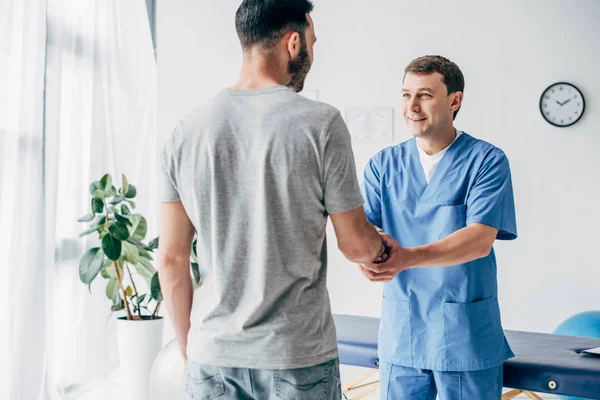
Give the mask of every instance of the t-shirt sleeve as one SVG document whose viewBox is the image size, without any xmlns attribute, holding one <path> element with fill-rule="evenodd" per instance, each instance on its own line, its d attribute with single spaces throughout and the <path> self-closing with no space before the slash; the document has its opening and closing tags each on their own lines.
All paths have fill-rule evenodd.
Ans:
<svg viewBox="0 0 600 400">
<path fill-rule="evenodd" d="M 474 223 L 481 223 L 498 229 L 497 239 L 504 240 L 511 240 L 517 237 L 515 206 L 509 162 L 503 152 L 497 151 L 490 154 L 483 164 L 467 197 L 467 225 Z"/>
<path fill-rule="evenodd" d="M 181 200 L 178 187 L 177 174 L 177 164 L 175 161 L 173 145 L 174 147 L 174 137 L 179 131 L 180 128 L 178 124 L 174 132 L 164 144 L 160 157 L 159 186 L 159 198 L 161 202 L 176 202 Z"/>
<path fill-rule="evenodd" d="M 351 139 L 348 129 L 339 112 L 338 112 L 332 120 L 324 133 L 324 142 L 323 161 L 324 175 L 323 179 L 324 185 L 324 205 L 327 213 L 332 214 L 347 211 L 361 206 L 363 202 L 358 182 L 354 157 L 351 145 Z"/>
<path fill-rule="evenodd" d="M 361 186 L 361 190 L 364 201 L 363 207 L 368 220 L 374 225 L 381 228 L 382 227 L 381 208 L 380 172 L 379 158 L 378 155 L 369 160 L 369 161 L 365 167 L 363 175 L 363 181 Z"/>
</svg>

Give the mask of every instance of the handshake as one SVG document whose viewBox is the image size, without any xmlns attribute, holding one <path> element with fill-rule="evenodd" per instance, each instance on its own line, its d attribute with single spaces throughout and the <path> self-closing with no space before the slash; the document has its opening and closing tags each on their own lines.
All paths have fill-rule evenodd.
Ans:
<svg viewBox="0 0 600 400">
<path fill-rule="evenodd" d="M 376 229 L 381 237 L 384 249 L 376 259 L 369 263 L 359 265 L 360 270 L 365 277 L 371 281 L 376 282 L 389 282 L 397 275 L 404 270 L 410 268 L 410 254 L 409 250 L 400 246 L 398 242 L 378 228 Z"/>
</svg>

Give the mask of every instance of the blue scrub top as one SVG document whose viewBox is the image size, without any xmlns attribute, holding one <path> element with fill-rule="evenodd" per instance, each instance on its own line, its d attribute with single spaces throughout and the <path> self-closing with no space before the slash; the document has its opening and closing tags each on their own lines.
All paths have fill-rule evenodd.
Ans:
<svg viewBox="0 0 600 400">
<path fill-rule="evenodd" d="M 415 138 L 383 150 L 371 159 L 365 169 L 362 190 L 365 201 L 364 208 L 369 221 L 387 232 L 404 247 L 412 247 L 435 242 L 473 223 L 481 223 L 498 229 L 497 239 L 510 240 L 517 238 L 515 211 L 512 184 L 508 160 L 502 151 L 488 143 L 464 133 L 446 151 L 428 185 L 421 165 Z M 405 270 L 385 285 L 379 336 L 379 358 L 387 362 L 409 367 L 439 371 L 471 371 L 494 367 L 514 356 L 504 336 L 497 297 L 497 271 L 495 254 L 493 248 L 488 256 L 463 264 L 447 267 L 428 267 Z"/>
</svg>

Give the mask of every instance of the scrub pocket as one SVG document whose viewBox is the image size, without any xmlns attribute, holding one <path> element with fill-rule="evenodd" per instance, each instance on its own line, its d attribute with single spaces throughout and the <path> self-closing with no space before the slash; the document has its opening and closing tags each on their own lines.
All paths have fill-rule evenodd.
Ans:
<svg viewBox="0 0 600 400">
<path fill-rule="evenodd" d="M 439 211 L 441 215 L 439 230 L 440 233 L 438 239 L 442 239 L 459 230 L 466 227 L 466 213 L 467 205 L 450 205 L 448 206 L 441 206 Z"/>
<path fill-rule="evenodd" d="M 214 399 L 224 395 L 225 391 L 223 379 L 217 367 L 209 366 L 193 362 L 188 360 L 186 379 L 185 386 L 186 398 L 196 400 L 205 400 Z"/>
<path fill-rule="evenodd" d="M 504 335 L 501 325 L 500 312 L 497 297 L 493 296 L 483 300 L 467 303 L 444 303 L 444 336 L 447 359 L 448 364 L 467 366 L 494 360 L 506 356 L 506 348 L 504 344 Z"/>
<path fill-rule="evenodd" d="M 383 360 L 392 363 L 412 363 L 412 352 L 410 314 L 410 305 L 409 301 L 397 300 L 383 297 L 382 306 L 382 317 L 380 321 L 379 334 L 379 357 Z"/>
</svg>

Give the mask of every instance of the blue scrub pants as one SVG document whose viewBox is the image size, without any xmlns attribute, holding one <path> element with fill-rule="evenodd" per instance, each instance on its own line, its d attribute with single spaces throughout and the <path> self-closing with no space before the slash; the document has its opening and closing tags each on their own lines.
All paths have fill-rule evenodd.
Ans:
<svg viewBox="0 0 600 400">
<path fill-rule="evenodd" d="M 424 370 L 401 366 L 381 361 L 380 368 L 380 400 L 434 400 L 439 393 L 439 400 L 501 400 L 503 377 L 503 366 L 501 365 L 484 370 L 455 372 Z"/>
</svg>

